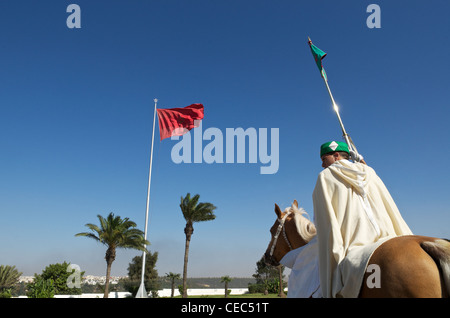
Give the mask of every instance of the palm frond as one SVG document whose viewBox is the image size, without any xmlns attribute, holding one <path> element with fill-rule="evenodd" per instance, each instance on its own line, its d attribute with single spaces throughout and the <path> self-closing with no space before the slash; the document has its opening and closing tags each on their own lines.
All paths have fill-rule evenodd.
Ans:
<svg viewBox="0 0 450 318">
<path fill-rule="evenodd" d="M 215 219 L 214 211 L 216 208 L 213 204 L 206 202 L 198 203 L 200 195 L 198 194 L 191 198 L 190 193 L 186 193 L 188 194 L 183 198 L 182 196 L 180 206 L 182 212 L 185 219 L 188 224 L 196 222 L 206 221 Z"/>
<path fill-rule="evenodd" d="M 140 250 L 145 249 L 145 243 L 151 244 L 143 238 L 144 234 L 142 231 L 136 228 L 136 223 L 127 218 L 122 219 L 120 216 L 115 216 L 112 212 L 105 218 L 100 215 L 96 215 L 101 226 L 89 223 L 85 225 L 94 233 L 88 232 L 77 233 L 75 236 L 82 236 L 94 239 L 111 248 L 132 248 Z"/>
<path fill-rule="evenodd" d="M 97 241 L 100 241 L 100 238 L 93 234 L 88 232 L 83 232 L 75 234 L 76 237 L 78 237 L 82 236 L 91 238 Z"/>
</svg>

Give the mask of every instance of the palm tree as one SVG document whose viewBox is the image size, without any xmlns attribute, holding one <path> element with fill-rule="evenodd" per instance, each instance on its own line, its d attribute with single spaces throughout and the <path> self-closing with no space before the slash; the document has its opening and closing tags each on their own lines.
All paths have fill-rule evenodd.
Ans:
<svg viewBox="0 0 450 318">
<path fill-rule="evenodd" d="M 100 227 L 96 225 L 89 223 L 84 226 L 88 227 L 94 233 L 88 232 L 77 233 L 75 236 L 83 236 L 91 238 L 107 246 L 107 250 L 105 255 L 105 259 L 107 264 L 104 298 L 108 298 L 109 290 L 109 281 L 111 270 L 111 266 L 116 256 L 116 248 L 135 249 L 142 251 L 147 251 L 145 246 L 150 244 L 148 241 L 144 240 L 144 233 L 140 230 L 135 228 L 137 224 L 127 218 L 121 219 L 121 216 L 116 216 L 111 212 L 106 219 L 99 215 L 97 215 L 100 223 Z"/>
<path fill-rule="evenodd" d="M 180 279 L 181 275 L 179 274 L 175 274 L 171 272 L 170 271 L 168 275 L 166 272 L 166 277 L 168 277 L 171 281 L 171 298 L 175 297 L 174 296 L 175 285 L 175 281 L 176 279 Z"/>
<path fill-rule="evenodd" d="M 5 298 L 6 295 L 10 296 L 10 292 L 8 289 L 12 288 L 18 281 L 20 276 L 22 275 L 22 272 L 18 272 L 18 271 L 15 266 L 5 265 L 1 265 L 0 268 L 0 299 L 3 293 Z"/>
<path fill-rule="evenodd" d="M 191 237 L 194 230 L 193 223 L 198 222 L 213 220 L 215 219 L 214 210 L 217 208 L 212 204 L 207 202 L 203 203 L 198 203 L 198 201 L 200 196 L 198 194 L 191 198 L 188 192 L 185 198 L 181 197 L 181 202 L 180 207 L 182 211 L 184 218 L 186 221 L 186 226 L 184 230 L 186 236 L 185 251 L 184 259 L 183 280 L 183 298 L 187 298 L 187 289 L 186 285 L 187 277 L 187 268 L 189 248 Z"/>
<path fill-rule="evenodd" d="M 228 275 L 221 277 L 221 283 L 225 283 L 225 298 L 228 298 L 228 283 L 232 281 L 232 277 L 231 279 Z"/>
</svg>

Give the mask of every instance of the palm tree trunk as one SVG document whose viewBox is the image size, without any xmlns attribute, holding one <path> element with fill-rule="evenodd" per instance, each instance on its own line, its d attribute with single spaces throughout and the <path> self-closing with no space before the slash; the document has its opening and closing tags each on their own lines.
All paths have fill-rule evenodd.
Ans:
<svg viewBox="0 0 450 318">
<path fill-rule="evenodd" d="M 282 277 L 282 265 L 280 265 L 278 266 L 279 278 L 279 297 L 284 298 L 286 297 L 285 293 L 284 293 Z"/>
<path fill-rule="evenodd" d="M 171 289 L 171 298 L 175 297 L 174 296 L 175 284 L 175 278 L 172 278 Z"/>
<path fill-rule="evenodd" d="M 187 223 L 185 229 L 186 238 L 185 249 L 184 261 L 183 276 L 183 293 L 182 297 L 187 299 L 187 268 L 188 260 L 189 248 L 191 237 L 193 232 L 193 228 L 192 224 Z"/>
<path fill-rule="evenodd" d="M 106 279 L 105 284 L 104 294 L 104 298 L 108 298 L 109 292 L 109 280 L 111 269 L 111 264 L 109 263 L 107 263 Z"/>
<path fill-rule="evenodd" d="M 107 264 L 106 278 L 105 283 L 104 298 L 108 298 L 109 294 L 109 285 L 111 270 L 112 264 L 115 259 L 115 249 L 111 247 L 108 247 L 105 257 Z"/>
</svg>

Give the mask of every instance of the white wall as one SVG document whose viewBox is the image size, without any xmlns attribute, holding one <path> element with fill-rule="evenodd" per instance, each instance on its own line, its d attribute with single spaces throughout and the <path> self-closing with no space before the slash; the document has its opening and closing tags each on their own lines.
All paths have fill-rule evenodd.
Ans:
<svg viewBox="0 0 450 318">
<path fill-rule="evenodd" d="M 213 289 L 212 287 L 208 289 L 188 289 L 186 293 L 190 296 L 213 295 L 224 295 L 224 288 L 219 288 Z M 98 293 L 94 294 L 70 295 L 55 295 L 54 298 L 103 298 L 103 293 Z M 124 298 L 131 294 L 127 292 L 109 292 L 109 298 Z M 235 295 L 248 293 L 248 288 L 229 288 L 231 294 L 235 294 Z M 171 289 L 164 289 L 158 291 L 158 297 L 170 297 L 171 293 Z M 180 296 L 178 289 L 174 289 L 174 296 Z M 26 296 L 21 296 L 18 298 L 26 298 Z"/>
</svg>

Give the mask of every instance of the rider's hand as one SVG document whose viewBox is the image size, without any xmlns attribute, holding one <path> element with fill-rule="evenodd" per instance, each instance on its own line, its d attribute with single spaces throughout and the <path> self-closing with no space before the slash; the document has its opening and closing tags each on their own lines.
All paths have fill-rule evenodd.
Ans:
<svg viewBox="0 0 450 318">
<path fill-rule="evenodd" d="M 361 155 L 352 150 L 349 151 L 351 159 L 355 162 L 359 162 L 363 161 L 364 157 Z"/>
</svg>

